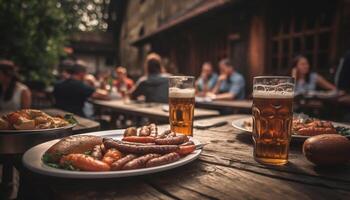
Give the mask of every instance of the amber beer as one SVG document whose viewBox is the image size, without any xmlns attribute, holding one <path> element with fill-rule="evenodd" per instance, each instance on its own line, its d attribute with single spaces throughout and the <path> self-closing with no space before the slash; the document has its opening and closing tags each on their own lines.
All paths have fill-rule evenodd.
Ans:
<svg viewBox="0 0 350 200">
<path fill-rule="evenodd" d="M 280 77 L 278 78 L 268 77 L 264 80 L 274 79 L 271 82 L 267 81 L 264 82 L 265 85 L 259 85 L 258 83 L 254 85 L 252 114 L 253 116 L 253 129 L 254 151 L 254 156 L 255 160 L 263 164 L 282 165 L 288 163 L 289 142 L 290 144 L 293 116 L 293 114 L 294 79 L 290 77 Z M 256 77 L 261 79 L 265 77 Z M 258 79 L 253 81 L 258 82 Z"/>
<path fill-rule="evenodd" d="M 171 130 L 177 133 L 181 133 L 189 136 L 193 136 L 193 121 L 195 100 L 194 79 L 193 77 L 183 77 L 180 76 L 176 77 L 170 77 L 169 80 L 169 119 Z"/>
</svg>

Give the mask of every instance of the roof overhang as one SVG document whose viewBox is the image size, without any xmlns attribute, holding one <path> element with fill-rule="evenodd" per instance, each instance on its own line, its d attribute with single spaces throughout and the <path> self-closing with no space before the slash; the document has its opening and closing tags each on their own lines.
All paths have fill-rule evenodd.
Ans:
<svg viewBox="0 0 350 200">
<path fill-rule="evenodd" d="M 156 29 L 150 33 L 147 34 L 131 42 L 131 45 L 136 46 L 138 46 L 148 42 L 149 41 L 153 38 L 164 32 L 172 30 L 180 26 L 190 22 L 200 17 L 210 13 L 221 9 L 226 7 L 234 2 L 237 2 L 234 0 L 207 0 L 209 1 L 204 1 L 203 3 L 196 7 L 190 10 L 184 14 L 176 18 L 170 20 L 162 24 Z"/>
</svg>

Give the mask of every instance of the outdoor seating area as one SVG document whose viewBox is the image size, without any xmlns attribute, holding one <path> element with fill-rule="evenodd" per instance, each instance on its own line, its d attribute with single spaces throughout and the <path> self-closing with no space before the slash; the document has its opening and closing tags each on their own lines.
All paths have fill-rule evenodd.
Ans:
<svg viewBox="0 0 350 200">
<path fill-rule="evenodd" d="M 44 2 L 37 0 L 23 1 L 15 0 L 0 2 L 0 35 L 2 39 L 0 55 L 0 199 L 217 199 L 348 199 L 350 194 L 350 78 L 350 28 L 350 0 L 279 1 L 189 0 L 172 1 L 168 0 L 49 0 Z"/>
</svg>

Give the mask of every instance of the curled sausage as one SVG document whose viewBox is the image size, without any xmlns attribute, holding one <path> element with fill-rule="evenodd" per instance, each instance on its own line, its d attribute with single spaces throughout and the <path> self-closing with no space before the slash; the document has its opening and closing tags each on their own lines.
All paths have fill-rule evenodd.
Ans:
<svg viewBox="0 0 350 200">
<path fill-rule="evenodd" d="M 123 137 L 123 139 L 121 140 L 125 141 L 139 143 L 153 143 L 155 142 L 155 138 L 150 136 L 131 136 L 127 137 Z"/>
<path fill-rule="evenodd" d="M 150 130 L 148 126 L 144 126 L 140 129 L 139 134 L 139 136 L 150 136 L 151 132 L 150 134 Z"/>
<path fill-rule="evenodd" d="M 123 170 L 127 170 L 143 168 L 145 167 L 147 162 L 152 159 L 155 158 L 162 156 L 158 154 L 148 154 L 134 159 L 126 163 L 122 168 Z"/>
<path fill-rule="evenodd" d="M 124 137 L 133 136 L 137 136 L 137 131 L 136 127 L 130 127 L 126 129 L 125 129 L 124 133 Z"/>
<path fill-rule="evenodd" d="M 102 150 L 101 145 L 96 145 L 93 149 L 91 155 L 92 157 L 96 159 L 101 160 L 103 156 L 103 154 Z"/>
<path fill-rule="evenodd" d="M 107 164 L 90 156 L 83 154 L 68 154 L 70 155 L 63 156 L 60 160 L 60 165 L 63 166 L 67 165 L 71 165 L 74 167 L 83 171 L 108 171 L 110 170 L 110 166 Z"/>
<path fill-rule="evenodd" d="M 122 157 L 122 153 L 119 151 L 115 149 L 111 148 L 112 149 L 108 149 L 104 156 L 103 155 L 102 161 L 108 164 L 109 165 L 110 165 L 114 162 L 118 160 Z"/>
<path fill-rule="evenodd" d="M 111 164 L 111 170 L 115 171 L 120 170 L 121 170 L 124 165 L 130 161 L 136 158 L 137 156 L 133 154 L 129 154 L 124 157 L 116 161 Z"/>
<path fill-rule="evenodd" d="M 103 143 L 107 149 L 110 148 L 115 148 L 120 151 L 123 152 L 131 153 L 136 154 L 146 154 L 153 153 L 164 154 L 177 151 L 180 148 L 176 145 L 134 145 L 126 144 L 121 141 L 115 141 L 112 139 L 104 139 Z"/>
<path fill-rule="evenodd" d="M 158 133 L 158 129 L 156 125 L 156 124 L 153 123 L 148 125 L 150 131 L 150 135 L 154 137 L 156 137 Z"/>
<path fill-rule="evenodd" d="M 188 141 L 188 137 L 185 135 L 178 135 L 174 137 L 161 138 L 157 138 L 154 142 L 159 145 L 178 145 L 184 143 Z"/>
<path fill-rule="evenodd" d="M 168 164 L 176 161 L 180 159 L 180 155 L 178 153 L 174 152 L 155 158 L 151 159 L 146 163 L 146 167 L 153 167 Z"/>
</svg>

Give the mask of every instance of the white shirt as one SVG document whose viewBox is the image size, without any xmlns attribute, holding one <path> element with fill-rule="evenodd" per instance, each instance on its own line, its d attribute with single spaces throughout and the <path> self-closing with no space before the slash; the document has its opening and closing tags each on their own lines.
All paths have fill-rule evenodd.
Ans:
<svg viewBox="0 0 350 200">
<path fill-rule="evenodd" d="M 19 82 L 16 82 L 16 84 L 12 98 L 8 101 L 4 101 L 4 97 L 0 98 L 0 110 L 6 110 L 13 111 L 20 110 L 21 108 L 21 102 L 22 92 L 29 89 L 28 88 L 26 85 L 25 85 Z"/>
</svg>

